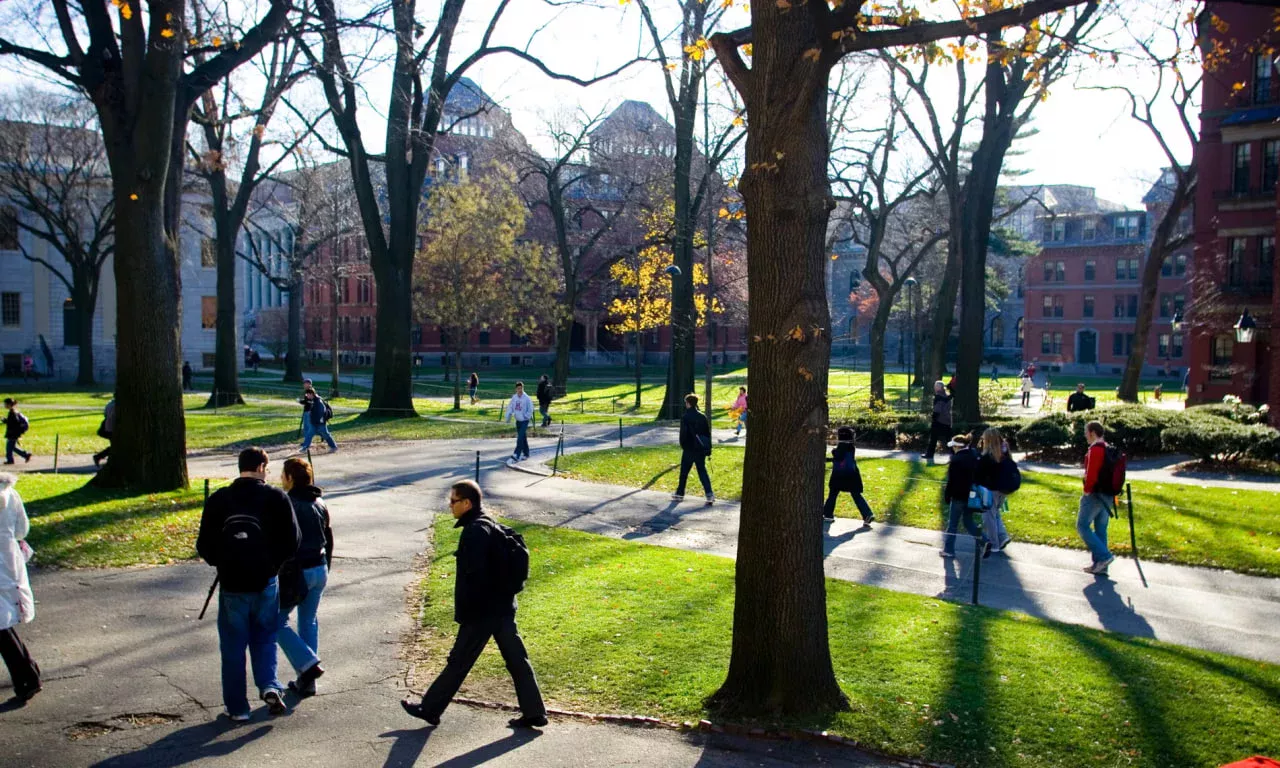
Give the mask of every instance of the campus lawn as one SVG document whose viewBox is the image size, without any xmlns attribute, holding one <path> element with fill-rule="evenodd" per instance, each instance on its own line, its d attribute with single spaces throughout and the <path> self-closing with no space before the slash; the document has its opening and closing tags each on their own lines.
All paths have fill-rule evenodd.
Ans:
<svg viewBox="0 0 1280 768">
<path fill-rule="evenodd" d="M 1050 766 L 1113 765 L 1190 768 L 1215 766 L 1254 754 L 1280 754 L 1280 667 L 920 596 L 827 580 L 829 634 L 836 675 L 851 704 L 849 712 L 784 722 L 785 726 L 826 729 L 886 753 L 970 766 Z M 570 710 L 651 715 L 670 721 L 696 721 L 707 714 L 701 702 L 723 682 L 730 652 L 734 589 L 732 560 L 540 526 L 517 524 L 532 551 L 531 578 L 520 598 L 519 626 L 549 705 Z M 443 515 L 434 526 L 434 555 L 422 587 L 424 639 L 432 675 L 441 668 L 457 629 L 452 620 L 454 551 L 458 533 Z M 496 648 L 490 643 L 466 682 L 466 695 L 513 702 L 509 679 Z"/>
<path fill-rule="evenodd" d="M 1280 493 L 1139 482 L 1132 484 L 1139 555 L 1144 559 L 1219 568 L 1280 577 Z M 865 459 L 858 462 L 866 489 L 864 495 L 881 522 L 938 530 L 946 527 L 940 500 L 947 467 L 892 459 Z M 1079 477 L 1023 471 L 1022 487 L 1009 501 L 1010 510 L 1004 517 L 1010 535 L 1017 541 L 1083 549 L 1074 527 L 1081 488 Z M 566 455 L 559 460 L 559 469 L 579 479 L 674 492 L 678 479 L 679 448 L 665 446 L 618 449 Z M 744 449 L 723 445 L 715 450 L 707 467 L 718 497 L 740 499 Z M 1131 553 L 1125 519 L 1111 521 L 1110 548 L 1118 555 Z M 837 516 L 854 518 L 858 515 L 847 493 L 842 495 L 836 509 Z"/>
<path fill-rule="evenodd" d="M 44 567 L 111 567 L 168 563 L 195 557 L 195 544 L 203 502 L 203 481 L 193 481 L 191 490 L 149 494 L 136 494 L 120 490 L 100 489 L 87 485 L 89 476 L 28 473 L 21 476 L 16 487 L 23 499 L 31 524 L 31 531 L 27 539 L 36 552 L 34 564 Z"/>
</svg>

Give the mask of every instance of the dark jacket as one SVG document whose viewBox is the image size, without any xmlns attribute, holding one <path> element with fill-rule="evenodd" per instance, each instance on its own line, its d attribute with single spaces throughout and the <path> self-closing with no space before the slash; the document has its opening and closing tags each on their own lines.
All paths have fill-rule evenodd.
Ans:
<svg viewBox="0 0 1280 768">
<path fill-rule="evenodd" d="M 948 426 L 952 426 L 952 402 L 953 396 L 948 394 L 941 395 L 934 393 L 932 413 L 932 422 L 942 424 Z"/>
<path fill-rule="evenodd" d="M 948 467 L 946 484 L 944 492 L 944 500 L 949 502 L 958 500 L 967 502 L 971 488 L 975 481 L 979 460 L 977 452 L 971 448 L 957 451 L 951 458 Z"/>
<path fill-rule="evenodd" d="M 1067 404 L 1067 408 L 1068 412 L 1072 412 L 1088 410 L 1094 408 L 1094 399 L 1086 394 L 1081 392 L 1075 392 L 1068 397 Z"/>
<path fill-rule="evenodd" d="M 539 381 L 536 392 L 536 398 L 539 404 L 540 408 L 546 408 L 553 401 L 552 386 L 549 381 Z"/>
<path fill-rule="evenodd" d="M 983 453 L 979 458 L 975 473 L 974 482 L 991 490 L 996 490 L 1000 483 L 1000 464 L 995 459 L 993 455 L 988 453 Z"/>
<path fill-rule="evenodd" d="M 310 412 L 312 404 L 305 396 L 298 398 L 299 405 L 302 405 L 304 413 L 305 414 Z"/>
<path fill-rule="evenodd" d="M 295 487 L 288 493 L 301 533 L 301 540 L 295 558 L 302 569 L 325 565 L 331 566 L 334 542 L 329 512 L 325 503 L 321 500 L 322 490 L 314 485 L 305 487 Z"/>
<path fill-rule="evenodd" d="M 15 440 L 21 437 L 23 433 L 23 422 L 25 418 L 15 409 L 8 412 L 4 418 L 5 428 L 5 440 Z"/>
<path fill-rule="evenodd" d="M 321 397 L 317 394 L 314 398 L 310 409 L 306 412 L 311 424 L 318 426 L 324 424 L 327 420 L 325 416 L 325 403 Z"/>
<path fill-rule="evenodd" d="M 846 455 L 854 456 L 856 452 L 853 442 L 840 442 L 832 449 L 831 457 L 827 460 L 834 464 L 829 482 L 829 487 L 836 490 L 861 494 L 863 490 L 863 481 L 855 460 L 851 472 L 841 471 L 841 464 Z"/>
<path fill-rule="evenodd" d="M 206 562 L 218 568 L 218 576 L 223 589 L 229 592 L 260 592 L 277 574 L 282 564 L 296 553 L 301 537 L 299 526 L 289 499 L 283 491 L 255 478 L 242 477 L 213 493 L 205 504 L 196 545 L 197 551 Z M 224 522 L 232 514 L 251 514 L 259 518 L 268 551 L 263 562 L 247 565 L 222 562 L 221 541 Z"/>
<path fill-rule="evenodd" d="M 711 432 L 709 423 L 704 415 L 694 407 L 687 407 L 681 419 L 679 438 L 680 448 L 685 452 L 710 456 L 711 452 Z M 706 442 L 700 442 L 698 438 L 700 435 Z"/>
<path fill-rule="evenodd" d="M 455 604 L 454 621 L 459 624 L 473 623 L 489 619 L 514 616 L 516 609 L 515 596 L 498 593 L 494 583 L 496 572 L 493 565 L 498 553 L 494 551 L 499 533 L 494 520 L 478 510 L 473 510 L 457 520 L 454 528 L 463 528 L 456 553 Z"/>
</svg>

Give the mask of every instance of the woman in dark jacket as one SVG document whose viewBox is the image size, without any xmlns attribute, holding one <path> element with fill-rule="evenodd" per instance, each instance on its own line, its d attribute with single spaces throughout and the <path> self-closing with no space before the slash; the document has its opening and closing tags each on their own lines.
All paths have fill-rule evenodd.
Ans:
<svg viewBox="0 0 1280 768">
<path fill-rule="evenodd" d="M 537 386 L 536 397 L 542 417 L 541 427 L 545 428 L 550 425 L 552 419 L 549 415 L 549 407 L 553 399 L 553 388 L 549 380 L 548 376 L 544 374 L 541 377 Z"/>
<path fill-rule="evenodd" d="M 479 378 L 477 372 L 472 372 L 468 380 L 468 387 L 471 405 L 475 405 L 477 401 L 476 397 L 479 384 Z"/>
<path fill-rule="evenodd" d="M 834 465 L 829 483 L 829 494 L 824 507 L 824 519 L 833 520 L 835 507 L 839 493 L 848 492 L 853 498 L 854 502 L 861 514 L 865 526 L 869 527 L 874 520 L 874 514 L 863 496 L 863 482 L 856 461 L 853 429 L 848 427 L 840 427 L 837 434 L 839 442 L 832 451 L 832 455 L 828 460 Z"/>
<path fill-rule="evenodd" d="M 297 680 L 289 682 L 289 688 L 303 699 L 316 693 L 316 679 L 324 673 L 318 654 L 318 606 L 327 582 L 327 576 L 333 555 L 333 536 L 328 508 L 321 499 L 322 491 L 313 484 L 313 473 L 309 462 L 299 458 L 289 458 L 284 463 L 282 482 L 292 504 L 301 534 L 301 542 L 294 559 L 306 584 L 306 592 L 297 606 L 297 631 L 288 625 L 291 609 L 281 609 L 276 637 L 278 644 L 297 673 Z"/>
</svg>

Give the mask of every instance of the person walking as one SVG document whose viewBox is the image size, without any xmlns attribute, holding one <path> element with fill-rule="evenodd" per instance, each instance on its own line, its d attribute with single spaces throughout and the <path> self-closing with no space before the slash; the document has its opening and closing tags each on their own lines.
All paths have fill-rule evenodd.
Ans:
<svg viewBox="0 0 1280 768">
<path fill-rule="evenodd" d="M 683 501 L 688 477 L 691 468 L 696 466 L 699 478 L 705 494 L 705 503 L 708 507 L 714 504 L 715 498 L 705 464 L 707 458 L 711 453 L 711 432 L 709 423 L 704 415 L 698 409 L 699 398 L 694 394 L 688 394 L 684 399 L 686 408 L 680 422 L 679 443 L 681 450 L 681 457 L 678 487 L 671 500 L 678 502 Z"/>
<path fill-rule="evenodd" d="M 5 465 L 14 465 L 14 455 L 23 456 L 25 463 L 30 461 L 32 454 L 18 447 L 18 442 L 29 429 L 29 421 L 18 409 L 18 402 L 13 398 L 6 398 L 3 403 L 8 412 L 4 418 L 5 430 Z"/>
<path fill-rule="evenodd" d="M 746 426 L 748 410 L 748 399 L 746 387 L 740 387 L 738 395 L 731 409 L 736 415 L 735 436 L 740 435 L 742 429 Z"/>
<path fill-rule="evenodd" d="M 482 510 L 482 491 L 474 481 L 464 480 L 452 484 L 448 501 L 456 528 L 462 528 L 455 556 L 454 620 L 459 628 L 445 667 L 417 704 L 404 699 L 400 704 L 409 715 L 437 726 L 444 712 L 491 637 L 495 640 L 514 684 L 521 716 L 508 721 L 512 728 L 544 727 L 547 723 L 546 711 L 534 671 L 516 624 L 517 603 L 512 585 L 503 583 L 497 563 L 510 556 L 508 547 L 513 546 L 506 531 Z"/>
<path fill-rule="evenodd" d="M 300 449 L 303 453 L 307 452 L 314 437 L 318 436 L 325 440 L 331 452 L 337 451 L 338 447 L 328 428 L 327 424 L 332 417 L 332 410 L 312 387 L 304 392 L 304 439 Z"/>
<path fill-rule="evenodd" d="M 317 679 L 324 674 L 318 654 L 319 644 L 318 608 L 332 563 L 334 541 L 329 511 L 322 498 L 322 490 L 314 485 L 313 469 L 305 459 L 291 457 L 284 462 L 281 480 L 283 489 L 288 495 L 302 536 L 298 550 L 292 559 L 305 585 L 305 593 L 297 604 L 297 630 L 289 626 L 289 617 L 294 607 L 281 603 L 277 628 L 277 643 L 297 674 L 297 678 L 288 684 L 289 689 L 302 699 L 315 695 Z"/>
<path fill-rule="evenodd" d="M 31 622 L 35 617 L 35 603 L 28 576 L 26 563 L 32 552 L 24 541 L 29 532 L 29 521 L 21 498 L 15 487 L 18 478 L 12 474 L 0 473 L 0 653 L 8 670 L 13 686 L 14 696 L 21 701 L 26 701 L 42 690 L 40 669 L 16 631 L 18 624 Z"/>
<path fill-rule="evenodd" d="M 184 391 L 192 390 L 193 388 L 192 380 L 193 372 L 188 360 L 183 362 L 182 370 L 182 386 Z"/>
<path fill-rule="evenodd" d="M 23 380 L 25 384 L 30 378 L 38 378 L 35 373 L 34 368 L 34 361 L 31 355 L 25 353 L 22 358 L 22 364 Z"/>
<path fill-rule="evenodd" d="M 996 383 L 999 381 L 998 374 L 998 369 L 997 364 L 993 363 L 991 369 L 991 382 Z"/>
<path fill-rule="evenodd" d="M 262 448 L 252 447 L 242 450 L 238 458 L 239 478 L 213 493 L 205 503 L 196 544 L 197 552 L 208 564 L 217 568 L 217 581 L 220 585 L 217 621 L 221 661 L 221 685 L 227 717 L 236 723 L 249 720 L 250 706 L 246 696 L 245 653 L 249 653 L 255 684 L 273 716 L 287 712 L 277 674 L 276 636 L 279 617 L 278 573 L 282 565 L 297 552 L 302 535 L 290 501 L 284 492 L 265 483 L 269 457 Z"/>
<path fill-rule="evenodd" d="M 992 427 L 983 432 L 980 445 L 981 452 L 975 476 L 975 483 L 991 491 L 991 505 L 983 510 L 983 523 L 982 527 L 984 535 L 991 542 L 991 550 L 997 552 L 1001 551 L 1012 541 L 1003 523 L 1002 513 L 1006 498 L 1005 490 L 1007 486 L 1001 480 L 1009 470 L 1006 465 L 1013 462 L 1002 434 L 999 429 Z"/>
<path fill-rule="evenodd" d="M 1032 377 L 1028 370 L 1024 370 L 1020 377 L 1021 399 L 1021 404 L 1023 408 L 1029 408 L 1031 394 L 1034 386 Z"/>
<path fill-rule="evenodd" d="M 311 429 L 309 421 L 309 414 L 311 407 L 312 401 L 308 400 L 306 396 L 307 390 L 314 390 L 313 381 L 306 377 L 302 382 L 303 392 L 297 400 L 303 409 L 300 422 L 300 432 L 302 439 L 307 440 L 314 434 Z"/>
<path fill-rule="evenodd" d="M 538 404 L 542 417 L 541 427 L 545 428 L 550 425 L 552 419 L 549 415 L 549 408 L 553 398 L 553 388 L 547 375 L 543 374 L 540 378 L 537 388 L 536 393 Z"/>
<path fill-rule="evenodd" d="M 922 458 L 927 461 L 933 461 L 936 446 L 939 441 L 948 441 L 952 435 L 953 414 L 952 409 L 953 396 L 949 392 L 941 380 L 935 382 L 934 389 L 931 426 L 927 446 Z"/>
<path fill-rule="evenodd" d="M 847 427 L 840 427 L 837 432 L 838 444 L 833 448 L 831 457 L 827 459 L 833 466 L 829 484 L 829 493 L 824 506 L 823 517 L 827 520 L 835 520 L 834 512 L 839 493 L 848 491 L 860 513 L 865 527 L 869 527 L 875 518 L 873 513 L 863 495 L 863 482 L 856 460 L 853 428 Z"/>
<path fill-rule="evenodd" d="M 102 421 L 97 432 L 98 436 L 108 441 L 108 446 L 101 451 L 94 454 L 93 459 L 96 467 L 100 467 L 102 461 L 110 455 L 112 448 L 111 444 L 113 437 L 115 414 L 115 400 L 114 395 L 104 408 Z"/>
<path fill-rule="evenodd" d="M 959 525 L 963 524 L 967 532 L 977 540 L 983 534 L 972 518 L 972 510 L 969 506 L 970 491 L 973 487 L 978 464 L 978 453 L 969 446 L 969 438 L 964 435 L 956 435 L 947 445 L 954 450 L 948 466 L 944 491 L 944 501 L 948 506 L 948 522 L 940 555 L 945 558 L 954 558 Z M 984 557 L 988 552 L 989 544 L 985 544 L 983 551 Z"/>
<path fill-rule="evenodd" d="M 479 378 L 477 372 L 472 372 L 468 381 L 468 387 L 471 405 L 475 405 L 477 401 L 477 392 L 479 384 Z"/>
<path fill-rule="evenodd" d="M 530 422 L 533 417 L 533 402 L 525 392 L 523 382 L 516 382 L 515 391 L 507 407 L 507 421 L 510 422 L 514 419 L 517 431 L 517 438 L 515 450 L 512 456 L 512 461 L 520 461 L 529 458 L 529 447 L 527 437 L 527 430 Z"/>
<path fill-rule="evenodd" d="M 1104 426 L 1096 420 L 1086 423 L 1085 434 L 1089 447 L 1086 452 L 1083 494 L 1079 503 L 1076 527 L 1080 537 L 1090 552 L 1092 561 L 1090 565 L 1083 567 L 1084 572 L 1099 575 L 1106 575 L 1108 567 L 1116 559 L 1109 550 L 1107 542 L 1107 528 L 1114 505 L 1114 497 L 1109 498 L 1102 479 L 1106 458 L 1107 444 L 1104 439 Z"/>
</svg>

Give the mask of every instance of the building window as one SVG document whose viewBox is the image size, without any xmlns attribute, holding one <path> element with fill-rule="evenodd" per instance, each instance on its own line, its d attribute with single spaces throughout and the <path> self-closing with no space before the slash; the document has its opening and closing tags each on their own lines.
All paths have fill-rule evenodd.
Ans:
<svg viewBox="0 0 1280 768">
<path fill-rule="evenodd" d="M 79 322 L 79 317 L 73 300 L 69 298 L 64 301 L 63 308 L 63 325 L 64 339 L 63 346 L 68 347 L 80 347 L 82 337 Z"/>
<path fill-rule="evenodd" d="M 1092 241 L 1096 239 L 1097 225 L 1096 219 L 1090 217 L 1083 220 L 1083 239 L 1087 241 Z"/>
<path fill-rule="evenodd" d="M 1132 350 L 1134 335 L 1133 333 L 1123 333 L 1117 332 L 1112 334 L 1113 340 L 1112 349 L 1113 356 L 1118 357 L 1128 356 Z"/>
<path fill-rule="evenodd" d="M 1064 300 L 1062 295 L 1053 296 L 1053 316 L 1061 319 L 1064 315 Z"/>
<path fill-rule="evenodd" d="M 1059 282 L 1065 282 L 1066 278 L 1066 269 L 1064 261 L 1058 261 L 1055 265 L 1055 280 Z"/>
<path fill-rule="evenodd" d="M 1113 318 L 1120 318 L 1124 317 L 1125 306 L 1125 297 L 1122 295 L 1114 295 Z"/>
<path fill-rule="evenodd" d="M 1126 305 L 1127 313 L 1127 317 L 1132 318 L 1136 318 L 1138 313 L 1138 295 L 1128 295 Z"/>
<path fill-rule="evenodd" d="M 1214 380 L 1230 380 L 1232 376 L 1231 369 L 1233 362 L 1233 347 L 1234 341 L 1231 336 L 1225 335 L 1215 336 L 1212 342 L 1211 353 L 1211 365 L 1209 379 Z"/>
<path fill-rule="evenodd" d="M 18 250 L 19 246 L 18 235 L 19 235 L 18 218 L 16 209 L 10 206 L 0 207 L 0 250 Z"/>
<path fill-rule="evenodd" d="M 1170 355 L 1170 351 L 1171 339 L 1170 334 L 1160 334 L 1158 337 L 1158 356 L 1162 358 L 1168 358 Z"/>
<path fill-rule="evenodd" d="M 1088 318 L 1094 317 L 1095 307 L 1095 297 L 1091 295 L 1085 295 L 1083 299 L 1082 316 Z"/>
<path fill-rule="evenodd" d="M 1172 256 L 1167 257 L 1161 267 L 1161 277 L 1180 277 L 1185 276 L 1187 267 L 1187 254 L 1177 254 Z"/>
<path fill-rule="evenodd" d="M 1114 221 L 1114 236 L 1118 239 L 1137 239 L 1140 235 L 1140 216 L 1136 214 L 1125 215 L 1117 216 Z"/>
<path fill-rule="evenodd" d="M 1005 335 L 1004 322 L 1002 318 L 998 316 L 991 320 L 991 343 L 993 347 L 1003 347 L 1005 342 Z"/>
<path fill-rule="evenodd" d="M 1025 284 L 1025 273 L 1024 268 L 1020 266 L 1018 269 L 1018 273 L 1016 294 L 1019 299 L 1024 298 Z"/>
<path fill-rule="evenodd" d="M 1042 316 L 1047 318 L 1053 316 L 1053 308 L 1054 304 L 1052 296 L 1044 295 L 1042 302 Z"/>
<path fill-rule="evenodd" d="M 1172 334 L 1172 340 L 1171 357 L 1176 358 L 1181 358 L 1183 355 L 1183 334 Z"/>
<path fill-rule="evenodd" d="M 217 301 L 216 296 L 201 296 L 201 329 L 214 329 L 216 326 L 217 308 Z"/>
<path fill-rule="evenodd" d="M 1017 321 L 1015 326 L 1016 344 L 1020 349 L 1024 346 L 1024 327 L 1023 318 L 1020 317 Z"/>
<path fill-rule="evenodd" d="M 1228 245 L 1227 270 L 1227 285 L 1238 289 L 1244 285 L 1244 272 L 1243 268 L 1246 245 L 1246 239 L 1241 237 L 1230 238 Z"/>
<path fill-rule="evenodd" d="M 1177 293 L 1173 295 L 1173 314 L 1177 315 L 1179 314 L 1183 314 L 1185 310 L 1185 295 L 1181 293 Z"/>
<path fill-rule="evenodd" d="M 1269 140 L 1263 142 L 1263 154 L 1264 160 L 1263 169 L 1262 192 L 1267 193 L 1274 193 L 1277 181 L 1280 176 L 1280 140 Z"/>
<path fill-rule="evenodd" d="M 1114 309 L 1113 316 L 1116 318 L 1132 318 L 1137 316 L 1138 295 L 1114 295 Z"/>
<path fill-rule="evenodd" d="M 1065 240 L 1066 222 L 1064 221 L 1054 220 L 1051 225 L 1051 234 L 1053 242 L 1061 242 Z"/>
<path fill-rule="evenodd" d="M 1041 353 L 1047 355 L 1052 353 L 1052 335 L 1048 332 L 1043 332 L 1042 334 Z"/>
<path fill-rule="evenodd" d="M 1135 280 L 1139 279 L 1139 259 L 1129 259 L 1127 262 L 1127 280 Z"/>
<path fill-rule="evenodd" d="M 370 277 L 360 277 L 357 281 L 357 302 L 363 304 L 369 304 L 371 301 Z"/>
<path fill-rule="evenodd" d="M 217 262 L 216 241 L 211 238 L 202 238 L 200 247 L 201 251 L 201 268 L 212 268 L 216 267 Z"/>
<path fill-rule="evenodd" d="M 1050 261 L 1046 261 L 1043 266 L 1043 278 L 1045 282 L 1050 282 L 1054 280 L 1054 263 Z"/>
<path fill-rule="evenodd" d="M 1244 195 L 1249 192 L 1250 170 L 1250 145 L 1246 143 L 1236 144 L 1234 152 L 1234 160 L 1231 191 L 1234 195 Z"/>
<path fill-rule="evenodd" d="M 1255 58 L 1255 67 L 1253 85 L 1253 100 L 1255 104 L 1264 104 L 1271 100 L 1272 69 L 1273 65 L 1271 56 L 1267 54 L 1257 54 Z"/>
<path fill-rule="evenodd" d="M 1162 294 L 1159 298 L 1159 317 L 1163 318 L 1167 318 L 1171 317 L 1172 307 L 1172 296 L 1167 294 Z"/>
<path fill-rule="evenodd" d="M 1052 354 L 1058 355 L 1062 354 L 1063 346 L 1063 335 L 1060 331 L 1053 334 L 1053 345 Z"/>
<path fill-rule="evenodd" d="M 1260 286 L 1269 289 L 1273 284 L 1276 240 L 1275 236 L 1264 236 L 1259 238 L 1258 269 L 1257 279 Z"/>
<path fill-rule="evenodd" d="M 482 330 L 479 334 L 479 342 L 478 342 L 480 346 L 489 346 L 491 342 L 491 336 L 490 331 L 486 330 Z"/>
<path fill-rule="evenodd" d="M 1091 259 L 1084 262 L 1084 281 L 1094 281 L 1096 278 L 1097 265 L 1096 260 Z"/>
</svg>

